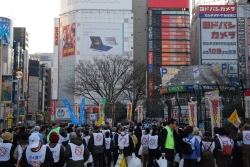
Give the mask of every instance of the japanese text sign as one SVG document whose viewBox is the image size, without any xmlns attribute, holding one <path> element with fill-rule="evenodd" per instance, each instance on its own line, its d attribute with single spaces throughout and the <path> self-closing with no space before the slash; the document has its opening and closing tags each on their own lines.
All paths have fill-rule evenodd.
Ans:
<svg viewBox="0 0 250 167">
<path fill-rule="evenodd" d="M 237 17 L 237 6 L 235 5 L 200 5 L 198 11 L 199 9 L 199 17 L 202 18 L 233 18 Z"/>
</svg>

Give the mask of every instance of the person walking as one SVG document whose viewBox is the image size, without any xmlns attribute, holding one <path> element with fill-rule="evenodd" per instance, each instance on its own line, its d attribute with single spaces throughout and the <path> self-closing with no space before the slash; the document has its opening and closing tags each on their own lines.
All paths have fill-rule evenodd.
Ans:
<svg viewBox="0 0 250 167">
<path fill-rule="evenodd" d="M 89 150 L 84 146 L 81 138 L 78 138 L 76 133 L 75 132 L 71 132 L 69 135 L 69 140 L 70 140 L 67 146 L 66 147 L 63 158 L 63 161 L 66 161 L 66 167 L 80 167 L 84 166 L 84 162 L 85 162 L 88 160 L 89 156 Z"/>
<path fill-rule="evenodd" d="M 106 145 L 105 153 L 105 157 L 106 167 L 111 167 L 112 154 L 111 153 L 113 149 L 113 141 L 112 141 L 110 136 L 110 132 L 106 132 L 105 135 L 105 147 Z"/>
<path fill-rule="evenodd" d="M 50 133 L 50 141 L 47 145 L 51 151 L 53 155 L 54 161 L 53 167 L 63 167 L 65 162 L 63 160 L 64 151 L 64 147 L 60 144 L 58 143 L 59 139 L 59 135 L 55 132 L 51 132 L 53 133 Z"/>
<path fill-rule="evenodd" d="M 200 144 L 197 138 L 192 135 L 193 131 L 193 127 L 191 126 L 187 126 L 184 131 L 188 134 L 189 134 L 188 137 L 183 139 L 184 142 L 190 144 L 190 145 L 192 149 L 193 150 L 191 154 L 182 154 L 182 158 L 184 159 L 184 166 L 182 167 L 196 167 L 197 165 L 197 161 L 198 163 L 201 159 Z"/>
<path fill-rule="evenodd" d="M 213 152 L 215 145 L 214 140 L 213 140 L 211 132 L 207 132 L 209 131 L 205 132 L 203 139 L 202 137 L 201 146 L 202 148 L 201 149 L 202 153 L 200 154 L 202 155 L 201 158 L 201 163 L 202 167 L 215 167 L 214 157 L 213 156 Z M 209 151 L 211 152 L 208 152 Z"/>
<path fill-rule="evenodd" d="M 23 167 L 42 167 L 44 166 L 49 167 L 53 167 L 54 160 L 53 157 L 52 153 L 49 148 L 46 145 L 42 145 L 42 143 L 38 134 L 34 133 L 29 136 L 29 144 L 25 149 L 22 154 L 22 156 L 20 162 L 20 166 Z"/>
<path fill-rule="evenodd" d="M 100 128 L 98 126 L 94 126 L 94 131 L 89 140 L 88 147 L 88 148 L 92 155 L 94 164 L 94 167 L 103 167 L 104 161 L 104 152 L 106 147 L 105 146 L 105 140 L 103 135 L 100 131 Z"/>
<path fill-rule="evenodd" d="M 0 149 L 1 147 L 0 153 L 1 157 L 0 155 L 0 166 L 3 167 L 15 167 L 16 161 L 13 156 L 14 155 L 15 147 L 12 143 L 13 141 L 13 136 L 14 138 L 13 134 L 9 133 L 10 132 L 5 132 L 2 137 L 4 142 L 0 143 Z"/>
<path fill-rule="evenodd" d="M 137 126 L 135 130 L 134 129 L 134 134 L 136 137 L 138 141 L 136 145 L 135 151 L 135 155 L 140 158 L 141 156 L 138 155 L 138 152 L 140 148 L 141 144 L 142 129 L 142 123 L 138 122 L 140 123 L 137 123 Z"/>
<path fill-rule="evenodd" d="M 242 152 L 242 156 L 244 167 L 250 167 L 250 126 L 247 122 L 244 126 L 244 130 L 240 133 L 238 135 L 237 139 L 239 142 L 237 143 L 243 142 L 241 143 L 242 147 L 241 145 Z"/>
<path fill-rule="evenodd" d="M 232 155 L 223 155 L 224 150 L 223 152 L 224 147 L 230 146 L 232 148 L 230 139 L 227 137 L 226 136 L 226 130 L 223 128 L 219 128 L 218 130 L 218 134 L 219 134 L 215 140 L 215 147 L 213 151 L 214 156 L 216 160 L 216 165 L 217 163 L 218 167 L 227 167 L 232 163 L 231 156 Z"/>
<path fill-rule="evenodd" d="M 156 162 L 156 159 L 160 158 L 159 157 L 159 148 L 160 138 L 158 136 L 158 131 L 157 127 L 154 127 L 152 133 L 149 137 L 149 141 L 148 158 L 148 163 L 147 167 L 158 167 L 158 163 Z"/>
<path fill-rule="evenodd" d="M 143 167 L 146 167 L 148 162 L 148 153 L 149 143 L 150 129 L 148 128 L 146 128 L 144 133 L 141 138 L 142 151 L 143 163 Z"/>
</svg>

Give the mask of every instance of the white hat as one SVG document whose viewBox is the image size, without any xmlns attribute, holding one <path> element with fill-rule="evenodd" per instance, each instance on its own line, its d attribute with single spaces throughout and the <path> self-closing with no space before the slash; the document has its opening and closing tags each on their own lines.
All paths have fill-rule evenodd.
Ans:
<svg viewBox="0 0 250 167">
<path fill-rule="evenodd" d="M 37 148 L 39 146 L 40 140 L 39 136 L 38 135 L 33 133 L 33 134 L 30 135 L 29 140 L 29 147 L 32 148 Z"/>
</svg>

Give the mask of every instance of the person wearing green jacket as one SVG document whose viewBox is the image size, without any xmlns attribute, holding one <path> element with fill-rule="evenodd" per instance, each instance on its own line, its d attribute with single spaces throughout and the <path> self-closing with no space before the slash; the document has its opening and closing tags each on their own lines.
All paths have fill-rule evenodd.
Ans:
<svg viewBox="0 0 250 167">
<path fill-rule="evenodd" d="M 50 140 L 50 135 L 52 132 L 56 132 L 58 135 L 60 132 L 60 127 L 59 127 L 52 129 L 47 136 L 47 142 L 51 141 Z"/>
</svg>

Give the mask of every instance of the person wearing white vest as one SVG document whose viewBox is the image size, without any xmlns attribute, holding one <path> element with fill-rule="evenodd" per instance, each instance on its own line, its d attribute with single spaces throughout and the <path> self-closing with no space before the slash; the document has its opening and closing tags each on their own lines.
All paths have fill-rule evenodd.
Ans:
<svg viewBox="0 0 250 167">
<path fill-rule="evenodd" d="M 244 167 L 246 166 L 249 167 L 250 165 L 250 126 L 247 122 L 244 126 L 244 130 L 239 134 L 238 135 L 237 141 L 238 139 L 238 141 L 242 141 L 242 156 Z"/>
<path fill-rule="evenodd" d="M 150 129 L 148 128 L 146 128 L 144 132 L 142 132 L 141 142 L 142 148 L 143 163 L 143 167 L 147 167 L 146 166 L 148 162 L 148 149 L 149 143 Z"/>
<path fill-rule="evenodd" d="M 65 162 L 63 160 L 64 153 L 64 149 L 62 145 L 58 143 L 59 139 L 59 135 L 55 132 L 51 132 L 53 133 L 50 133 L 50 140 L 49 138 L 50 142 L 47 145 L 51 151 L 54 159 L 54 162 L 53 167 L 63 167 Z"/>
<path fill-rule="evenodd" d="M 16 160 L 13 157 L 14 152 L 15 148 L 16 147 L 12 144 L 13 140 L 13 134 L 12 134 L 8 132 L 4 133 L 2 137 L 3 139 L 3 143 L 0 143 L 0 167 L 15 167 Z"/>
<path fill-rule="evenodd" d="M 28 140 L 30 135 L 30 133 L 29 135 L 26 131 L 25 133 L 23 133 L 19 136 L 19 140 L 17 142 L 18 144 L 15 150 L 14 155 L 14 159 L 18 160 L 17 161 L 17 167 L 19 166 L 19 162 L 21 158 L 23 151 L 29 144 Z"/>
<path fill-rule="evenodd" d="M 54 160 L 52 154 L 52 153 L 49 148 L 45 145 L 42 145 L 42 141 L 41 143 L 40 138 L 36 133 L 34 133 L 29 136 L 29 144 L 25 149 L 22 154 L 22 156 L 19 164 L 20 164 L 21 167 L 53 167 Z"/>
<path fill-rule="evenodd" d="M 83 167 L 85 162 L 87 161 L 89 157 L 89 153 L 88 149 L 84 146 L 81 138 L 79 137 L 76 136 L 78 135 L 74 132 L 71 132 L 69 135 L 69 140 L 70 140 L 67 146 L 66 147 L 65 152 L 63 158 L 64 161 L 66 161 L 67 167 Z"/>
<path fill-rule="evenodd" d="M 100 131 L 100 128 L 98 126 L 94 126 L 94 131 L 90 138 L 88 145 L 88 148 L 92 155 L 94 164 L 94 167 L 103 167 L 104 165 L 104 152 L 106 148 L 105 145 L 105 139 L 103 135 Z"/>
<path fill-rule="evenodd" d="M 153 129 L 152 133 L 149 137 L 149 141 L 148 158 L 148 162 L 147 166 L 150 167 L 154 166 L 158 166 L 157 161 L 156 163 L 156 159 L 159 159 L 159 153 L 160 155 L 159 148 L 160 138 L 158 136 L 158 131 L 157 127 L 153 127 Z"/>
<path fill-rule="evenodd" d="M 129 134 L 128 135 L 126 130 L 123 126 L 121 129 L 121 133 L 119 135 L 115 136 L 115 140 L 114 138 L 115 143 L 117 143 L 116 147 L 120 148 L 119 149 L 119 152 L 124 154 L 125 160 L 127 165 L 129 163 L 132 157 L 132 153 L 134 153 L 134 144 L 131 136 Z"/>
<path fill-rule="evenodd" d="M 108 161 L 106 161 L 106 165 L 107 167 L 111 167 L 111 163 L 112 157 L 111 153 L 113 150 L 113 142 L 110 136 L 110 134 L 111 133 L 107 132 L 105 134 L 105 148 L 106 146 L 105 153 L 105 157 L 107 158 L 104 158 Z"/>
<path fill-rule="evenodd" d="M 59 135 L 59 139 L 58 143 L 61 144 L 65 147 L 67 146 L 69 139 L 69 134 L 66 133 L 64 127 L 63 129 L 61 126 Z"/>
</svg>

